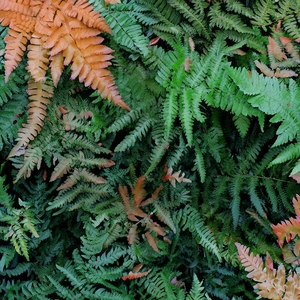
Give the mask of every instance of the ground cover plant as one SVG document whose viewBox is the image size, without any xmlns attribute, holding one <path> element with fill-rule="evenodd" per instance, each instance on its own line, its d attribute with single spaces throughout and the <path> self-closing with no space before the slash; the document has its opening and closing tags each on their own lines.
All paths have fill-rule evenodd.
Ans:
<svg viewBox="0 0 300 300">
<path fill-rule="evenodd" d="M 300 1 L 246 0 L 120 0 L 3 0 L 0 5 L 0 231 L 0 295 L 4 299 L 256 299 L 265 279 L 260 258 L 268 252 L 267 263 L 268 279 L 280 280 L 281 297 L 299 297 L 297 289 L 291 291 L 290 274 L 299 283 L 297 267 L 299 244 L 294 238 L 300 229 L 290 220 L 298 220 L 298 207 L 291 200 L 299 193 L 300 171 L 300 87 L 299 83 L 300 43 Z M 273 227 L 296 213 L 297 217 L 285 222 L 283 235 L 290 243 L 283 255 L 276 243 L 279 227 Z M 260 283 L 255 285 L 255 275 L 248 275 L 244 268 L 255 257 L 259 264 Z M 279 263 L 281 272 L 278 278 L 270 275 L 274 270 L 272 262 Z M 276 298 L 269 291 L 260 295 Z"/>
</svg>

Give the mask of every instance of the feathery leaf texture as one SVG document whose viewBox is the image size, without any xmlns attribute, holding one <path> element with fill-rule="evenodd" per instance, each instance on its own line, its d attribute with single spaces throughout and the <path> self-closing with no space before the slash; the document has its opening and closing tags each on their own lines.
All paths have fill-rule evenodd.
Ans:
<svg viewBox="0 0 300 300">
<path fill-rule="evenodd" d="M 159 194 L 163 187 L 159 186 L 152 194 L 148 199 L 144 200 L 147 195 L 146 191 L 144 188 L 146 176 L 141 176 L 136 180 L 136 185 L 131 187 L 133 197 L 129 197 L 128 187 L 119 185 L 119 192 L 122 198 L 127 216 L 128 220 L 135 223 L 130 227 L 129 232 L 127 238 L 129 244 L 133 244 L 138 241 L 138 234 L 137 232 L 139 224 L 144 224 L 147 230 L 144 235 L 148 243 L 156 252 L 160 252 L 160 251 L 157 245 L 156 236 L 160 236 L 164 237 L 166 234 L 165 230 L 148 215 L 141 209 L 141 207 L 152 203 L 158 198 Z M 158 219 L 165 223 L 173 230 L 176 228 L 168 212 L 162 208 L 158 206 L 156 206 L 158 212 L 157 215 Z M 155 237 L 150 233 L 154 232 Z"/>
<path fill-rule="evenodd" d="M 3 26 L 9 26 L 8 34 L 5 38 L 6 45 L 5 52 L 5 81 L 8 81 L 10 75 L 20 62 L 27 48 L 28 51 L 28 63 L 27 68 L 33 80 L 29 84 L 28 93 L 30 97 L 29 120 L 24 129 L 20 131 L 17 145 L 9 156 L 14 156 L 19 148 L 28 144 L 41 129 L 46 112 L 46 108 L 52 94 L 52 87 L 48 85 L 46 89 L 41 86 L 46 85 L 47 73 L 50 67 L 53 84 L 57 85 L 62 73 L 64 66 L 71 64 L 71 79 L 77 78 L 86 85 L 96 90 L 105 98 L 125 109 L 130 110 L 119 94 L 110 73 L 106 68 L 110 65 L 112 49 L 103 45 L 103 38 L 98 35 L 104 32 L 110 33 L 111 31 L 107 24 L 86 0 L 49 0 L 45 1 L 39 0 L 18 1 L 4 0 L 0 2 L 0 21 Z"/>
<path fill-rule="evenodd" d="M 285 239 L 288 243 L 292 240 L 298 235 L 300 235 L 300 196 L 296 194 L 296 196 L 293 200 L 293 202 L 294 210 L 296 214 L 296 218 L 291 217 L 289 220 L 282 221 L 282 222 L 276 225 L 272 225 L 272 228 L 274 232 L 277 236 L 278 238 L 278 242 L 281 248 L 283 246 Z"/>
<path fill-rule="evenodd" d="M 288 273 L 288 277 L 286 279 L 286 271 L 284 265 L 280 264 L 277 270 L 274 268 L 272 259 L 267 252 L 267 255 L 265 264 L 264 266 L 263 259 L 258 255 L 254 256 L 253 253 L 249 253 L 249 248 L 236 242 L 235 244 L 238 250 L 239 258 L 241 262 L 245 269 L 248 273 L 247 277 L 257 282 L 258 282 L 253 288 L 260 290 L 256 293 L 264 298 L 269 299 L 284 299 L 286 300 L 299 299 L 300 293 L 300 279 L 298 274 L 291 271 Z"/>
</svg>

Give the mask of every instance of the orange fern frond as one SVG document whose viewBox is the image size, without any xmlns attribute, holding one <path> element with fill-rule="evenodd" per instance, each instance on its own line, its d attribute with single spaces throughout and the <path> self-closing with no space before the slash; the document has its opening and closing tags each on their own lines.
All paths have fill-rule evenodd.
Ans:
<svg viewBox="0 0 300 300">
<path fill-rule="evenodd" d="M 170 166 L 170 168 L 165 167 L 166 174 L 162 177 L 162 180 L 165 181 L 169 180 L 174 188 L 175 186 L 176 188 L 176 182 L 180 183 L 181 182 L 191 183 L 191 180 L 184 177 L 185 175 L 185 173 L 181 173 L 183 174 L 180 176 L 181 170 L 178 171 L 172 174 L 173 170 Z"/>
<path fill-rule="evenodd" d="M 135 224 L 135 225 L 131 227 L 127 236 L 129 246 L 130 245 L 132 245 L 138 242 L 137 228 L 137 224 Z"/>
<path fill-rule="evenodd" d="M 4 57 L 5 59 L 4 68 L 5 66 L 5 82 L 7 82 L 10 75 L 13 71 L 18 65 L 21 61 L 25 51 L 26 51 L 26 45 L 28 41 L 29 38 L 30 37 L 23 32 L 24 31 L 18 32 L 12 29 L 8 29 L 8 34 L 4 39 L 4 40 L 6 44 L 6 52 Z"/>
<path fill-rule="evenodd" d="M 282 222 L 276 225 L 271 225 L 272 228 L 274 232 L 277 236 L 278 238 L 278 242 L 281 248 L 283 246 L 285 239 L 288 243 L 296 237 L 296 235 L 300 235 L 300 212 L 299 208 L 300 204 L 300 196 L 296 194 L 296 198 L 293 198 L 293 204 L 296 215 L 296 218 L 291 217 L 289 220 L 282 221 Z"/>
<path fill-rule="evenodd" d="M 160 252 L 160 251 L 157 246 L 157 244 L 154 238 L 150 233 L 150 231 L 149 233 L 148 231 L 144 234 L 149 244 L 156 252 Z"/>
<path fill-rule="evenodd" d="M 61 178 L 61 177 L 69 172 L 71 168 L 71 164 L 72 160 L 71 158 L 64 158 L 60 160 L 60 161 L 54 169 L 54 170 L 51 175 L 51 177 L 49 181 L 51 182 L 57 179 L 57 178 Z"/>
<path fill-rule="evenodd" d="M 268 38 L 269 42 L 268 46 L 267 46 L 269 53 L 270 53 L 276 57 L 279 61 L 282 61 L 284 58 L 286 61 L 287 57 L 280 47 L 273 38 L 269 36 Z"/>
<path fill-rule="evenodd" d="M 147 276 L 151 271 L 150 269 L 149 271 L 141 272 L 142 273 L 137 273 L 129 272 L 129 274 L 127 275 L 122 276 L 122 280 L 131 280 L 136 279 Z"/>
<path fill-rule="evenodd" d="M 130 198 L 127 187 L 119 186 L 119 192 L 123 200 L 128 220 L 136 223 L 129 229 L 127 237 L 129 245 L 138 242 L 137 230 L 139 224 L 143 224 L 144 227 L 146 227 L 146 233 L 144 234 L 149 244 L 155 251 L 159 252 L 159 250 L 154 237 L 152 236 L 150 232 L 154 233 L 157 236 L 165 237 L 166 232 L 159 224 L 155 222 L 152 218 L 153 213 L 147 215 L 140 207 L 154 202 L 153 201 L 157 198 L 159 193 L 163 187 L 161 186 L 156 189 L 153 193 L 151 197 L 143 201 L 143 200 L 147 194 L 146 190 L 144 188 L 146 176 L 140 176 L 137 180 L 135 186 L 131 188 L 132 195 Z M 166 224 L 173 224 L 172 230 L 174 226 L 170 216 L 168 216 L 169 220 L 165 217 Z M 166 242 L 170 242 L 168 239 Z M 159 214 L 158 218 L 161 216 Z"/>
<path fill-rule="evenodd" d="M 257 294 L 264 298 L 269 299 L 284 299 L 286 300 L 299 299 L 300 293 L 300 279 L 299 275 L 294 273 L 290 271 L 286 279 L 286 271 L 284 265 L 280 264 L 277 270 L 274 268 L 272 259 L 267 252 L 267 256 L 265 266 L 264 266 L 262 258 L 257 255 L 249 254 L 249 248 L 239 243 L 235 243 L 236 247 L 237 247 L 239 256 L 238 257 L 245 269 L 249 274 L 246 276 L 257 282 L 259 282 L 253 287 L 258 290 Z"/>
<path fill-rule="evenodd" d="M 262 257 L 261 259 L 259 255 L 254 256 L 251 252 L 251 254 L 249 254 L 250 249 L 243 245 L 239 243 L 235 243 L 236 247 L 237 247 L 239 256 L 238 257 L 245 269 L 245 270 L 250 273 L 246 276 L 256 281 L 260 281 L 262 282 L 266 280 L 266 275 L 263 271 L 263 262 Z"/>
<path fill-rule="evenodd" d="M 126 279 L 130 280 L 139 278 L 143 277 L 147 275 L 151 272 L 151 270 L 144 272 L 139 273 L 140 269 L 144 266 L 142 265 L 144 264 L 140 263 L 139 264 L 133 267 L 132 271 L 130 271 L 128 275 L 126 275 L 122 276 L 122 280 L 128 280 Z"/>
<path fill-rule="evenodd" d="M 132 190 L 132 192 L 134 196 L 134 204 L 136 207 L 140 207 L 141 202 L 144 198 L 146 196 L 146 192 L 144 188 L 145 180 L 146 177 L 144 176 L 140 176 L 137 180 L 135 187 Z"/>
<path fill-rule="evenodd" d="M 43 47 L 43 42 L 44 44 L 43 38 L 44 37 L 39 34 L 33 34 L 31 39 L 28 48 L 29 51 L 27 56 L 28 58 L 28 64 L 27 69 L 30 73 L 32 77 L 35 81 L 45 81 L 46 79 L 46 73 L 48 69 L 49 61 L 49 51 Z"/>
<path fill-rule="evenodd" d="M 89 86 L 100 93 L 102 97 L 125 109 L 130 110 L 119 94 L 110 72 L 106 69 L 110 64 L 113 50 L 101 44 L 104 39 L 98 35 L 104 32 L 111 33 L 110 29 L 98 12 L 94 10 L 87 0 L 33 0 L 19 1 L 11 0 L 0 0 L 0 22 L 2 26 L 9 26 L 8 34 L 5 38 L 6 45 L 5 50 L 5 80 L 8 81 L 10 75 L 20 62 L 27 48 L 28 51 L 28 64 L 27 69 L 35 82 L 45 82 L 47 73 L 50 67 L 53 84 L 58 85 L 64 66 L 71 64 L 71 79 L 78 78 L 85 86 Z M 19 147 L 27 145 L 41 128 L 40 113 L 36 121 L 34 114 L 29 117 L 29 123 L 18 134 L 23 136 L 24 144 L 18 143 Z M 33 109 L 37 112 L 39 108 L 31 107 L 30 115 Z M 28 127 L 34 127 L 33 131 L 29 131 Z M 44 98 L 39 101 L 47 104 Z M 9 156 L 15 155 L 15 149 Z M 48 96 L 53 96 L 51 91 Z"/>
<path fill-rule="evenodd" d="M 157 235 L 161 236 L 165 236 L 166 234 L 165 230 L 157 223 L 152 221 L 150 218 L 145 218 L 146 227 L 155 232 L 156 232 Z"/>
<path fill-rule="evenodd" d="M 140 206 L 143 206 L 153 203 L 158 197 L 159 192 L 163 189 L 163 186 L 159 186 L 152 194 L 151 197 L 145 200 L 140 203 Z"/>
<path fill-rule="evenodd" d="M 82 180 L 86 182 L 91 182 L 95 184 L 102 184 L 107 182 L 105 179 L 92 173 L 85 169 L 80 170 L 76 169 L 75 169 L 72 175 L 70 175 L 66 181 L 62 185 L 57 188 L 57 191 L 69 188 L 75 185 L 77 182 Z M 49 181 L 53 181 L 53 179 Z"/>
<path fill-rule="evenodd" d="M 46 113 L 47 106 L 50 102 L 49 98 L 53 97 L 53 91 L 52 87 L 41 81 L 38 82 L 30 81 L 28 85 L 28 89 L 27 92 L 29 96 L 30 101 L 28 105 L 29 107 L 27 124 L 23 125 L 25 126 L 19 130 L 17 139 L 18 143 L 10 152 L 9 157 L 14 156 L 19 149 L 23 146 L 27 146 L 35 137 L 44 125 L 44 120 Z"/>
</svg>

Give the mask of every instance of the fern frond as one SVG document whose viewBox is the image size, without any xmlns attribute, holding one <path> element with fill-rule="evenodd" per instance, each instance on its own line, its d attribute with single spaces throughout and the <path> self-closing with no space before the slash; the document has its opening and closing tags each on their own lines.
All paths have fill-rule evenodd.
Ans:
<svg viewBox="0 0 300 300">
<path fill-rule="evenodd" d="M 206 176 L 206 169 L 203 154 L 197 142 L 194 143 L 195 149 L 195 161 L 194 161 L 197 168 L 198 173 L 200 177 L 200 181 L 203 183 L 205 182 Z"/>
<path fill-rule="evenodd" d="M 81 203 L 81 206 L 92 202 L 96 202 L 99 198 L 107 195 L 109 190 L 108 185 L 93 185 L 86 183 L 79 183 L 74 188 L 67 190 L 62 190 L 54 201 L 49 202 L 48 210 L 59 208 L 64 208 L 59 211 L 60 213 L 68 207 L 71 202 L 76 201 Z"/>
<path fill-rule="evenodd" d="M 203 286 L 203 282 L 200 282 L 196 274 L 193 275 L 193 280 L 191 290 L 190 289 L 188 296 L 187 294 L 186 300 L 201 300 L 210 299 L 206 293 L 205 295 L 205 290 Z"/>
<path fill-rule="evenodd" d="M 179 111 L 179 115 L 182 125 L 185 134 L 188 142 L 188 145 L 191 146 L 193 141 L 193 127 L 194 119 L 190 116 L 192 116 L 192 108 L 191 108 L 193 101 L 192 97 L 193 93 L 194 92 L 190 89 L 184 89 L 179 100 L 180 106 Z"/>
<path fill-rule="evenodd" d="M 241 14 L 247 17 L 251 18 L 253 15 L 253 13 L 251 9 L 243 5 L 242 3 L 234 1 L 235 0 L 226 0 L 225 3 L 226 3 L 226 7 L 227 9 L 236 13 Z"/>
<path fill-rule="evenodd" d="M 252 177 L 249 182 L 249 190 L 250 200 L 258 212 L 263 218 L 265 215 L 262 204 L 262 201 L 258 196 L 255 189 L 256 189 L 257 184 L 258 180 L 258 178 Z"/>
<path fill-rule="evenodd" d="M 77 182 L 82 181 L 91 182 L 95 184 L 100 184 L 108 182 L 105 179 L 90 172 L 86 169 L 79 169 L 81 170 L 75 169 L 73 173 L 73 174 L 70 175 L 64 183 L 64 184 L 58 187 L 57 190 L 57 191 L 69 188 L 75 185 Z"/>
<path fill-rule="evenodd" d="M 8 157 L 14 156 L 21 147 L 24 146 L 26 147 L 35 137 L 44 125 L 44 119 L 46 115 L 46 110 L 47 106 L 50 102 L 49 98 L 53 97 L 53 91 L 52 87 L 41 81 L 38 82 L 30 81 L 28 85 L 28 91 L 30 103 L 27 105 L 30 107 L 28 111 L 28 118 L 27 123 L 23 128 L 19 130 L 17 141 L 18 141 L 17 145 L 13 148 Z"/>
<path fill-rule="evenodd" d="M 255 13 L 253 16 L 253 19 L 252 24 L 258 26 L 262 26 L 263 28 L 267 25 L 271 23 L 272 23 L 272 18 L 275 14 L 274 3 L 272 0 L 260 0 L 256 2 L 255 1 L 255 5 L 254 9 Z"/>
<path fill-rule="evenodd" d="M 142 28 L 132 13 L 133 7 L 127 4 L 123 5 L 115 6 L 111 11 L 107 12 L 103 12 L 104 17 L 112 30 L 112 34 L 116 42 L 123 46 L 127 49 L 131 49 L 131 50 L 141 54 L 144 56 L 148 56 L 148 49 L 149 41 L 143 33 Z"/>
<path fill-rule="evenodd" d="M 6 47 L 5 62 L 5 81 L 7 82 L 9 77 L 11 74 L 16 68 L 21 61 L 23 56 L 26 49 L 26 45 L 30 37 L 26 32 L 22 30 L 16 31 L 13 29 L 9 29 L 7 34 L 8 34 L 5 38 Z M 3 15 L 3 7 L 1 12 L 0 10 L 0 21 L 2 21 L 1 18 Z M 1 11 L 1 6 L 0 9 Z"/>
<path fill-rule="evenodd" d="M 168 3 L 182 14 L 188 21 L 192 23 L 193 26 L 196 30 L 199 35 L 203 35 L 205 38 L 209 38 L 208 30 L 208 26 L 205 22 L 203 15 L 199 14 L 198 14 L 190 7 L 188 5 L 185 1 L 181 0 L 172 0 L 168 1 Z"/>
<path fill-rule="evenodd" d="M 285 30 L 289 33 L 290 36 L 296 39 L 299 38 L 300 30 L 298 25 L 299 21 L 299 17 L 295 17 L 297 16 L 293 14 L 289 15 L 284 18 L 283 26 Z"/>
<path fill-rule="evenodd" d="M 220 3 L 215 3 L 209 12 L 210 20 L 210 26 L 216 26 L 222 29 L 229 30 L 233 29 L 238 32 L 251 34 L 253 33 L 242 21 L 237 15 L 229 14 L 222 11 Z"/>
<path fill-rule="evenodd" d="M 229 190 L 230 193 L 232 198 L 231 207 L 233 222 L 234 227 L 236 227 L 238 223 L 240 215 L 240 201 L 241 203 L 240 193 L 242 189 L 243 182 L 243 178 L 239 176 L 236 176 L 233 181 L 230 185 Z"/>
<path fill-rule="evenodd" d="M 131 110 L 129 113 L 125 114 L 119 118 L 114 121 L 108 128 L 108 132 L 116 132 L 121 130 L 132 123 L 140 118 L 142 114 L 141 110 Z"/>
<path fill-rule="evenodd" d="M 239 132 L 242 137 L 245 137 L 250 127 L 250 125 L 251 123 L 249 118 L 245 116 L 241 115 L 235 115 L 233 118 L 233 120 Z"/>
<path fill-rule="evenodd" d="M 150 119 L 148 115 L 143 115 L 137 123 L 134 130 L 129 133 L 121 143 L 119 143 L 115 149 L 115 152 L 121 152 L 129 149 L 134 146 L 138 138 L 140 141 L 144 135 L 145 136 L 152 124 L 152 120 Z"/>
<path fill-rule="evenodd" d="M 213 234 L 207 226 L 205 226 L 203 221 L 198 211 L 192 207 L 188 205 L 184 208 L 182 219 L 181 222 L 182 226 L 182 230 L 184 230 L 188 229 L 193 235 L 196 241 L 202 246 L 209 251 L 216 255 L 219 260 L 221 260 L 221 256 L 214 236 Z"/>
<path fill-rule="evenodd" d="M 156 203 L 154 203 L 155 211 L 155 213 L 159 220 L 169 226 L 170 230 L 171 228 L 173 232 L 176 233 L 176 228 L 174 223 L 169 212 L 169 211 L 164 208 L 160 206 Z"/>
<path fill-rule="evenodd" d="M 168 139 L 170 135 L 172 128 L 173 130 L 175 118 L 177 117 L 178 111 L 178 103 L 179 105 L 178 96 L 178 91 L 175 89 L 171 89 L 167 95 L 164 104 L 164 115 L 165 131 L 165 135 L 166 139 Z"/>
</svg>

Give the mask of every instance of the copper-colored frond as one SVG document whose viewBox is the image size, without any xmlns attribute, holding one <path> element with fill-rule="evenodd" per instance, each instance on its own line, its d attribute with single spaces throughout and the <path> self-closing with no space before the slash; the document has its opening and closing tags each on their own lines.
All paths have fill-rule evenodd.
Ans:
<svg viewBox="0 0 300 300">
<path fill-rule="evenodd" d="M 87 0 L 79 0 L 74 4 L 75 1 L 72 0 L 68 0 L 66 4 L 62 7 L 62 11 L 65 11 L 67 16 L 77 19 L 87 26 L 90 27 L 96 28 L 103 32 L 111 33 L 111 31 L 104 19 L 100 15 L 97 11 L 93 10 L 93 7 L 89 4 Z"/>
<path fill-rule="evenodd" d="M 28 91 L 30 102 L 28 105 L 29 106 L 28 115 L 28 120 L 24 127 L 19 130 L 17 139 L 18 141 L 17 145 L 13 148 L 8 157 L 14 156 L 19 149 L 23 146 L 27 146 L 30 141 L 32 141 L 41 129 L 43 125 L 43 121 L 46 115 L 46 110 L 47 106 L 50 102 L 49 98 L 53 97 L 53 92 L 52 87 L 41 81 L 39 82 L 30 81 L 28 85 Z"/>
<path fill-rule="evenodd" d="M 43 38 L 40 34 L 36 33 L 37 34 L 33 34 L 28 47 L 29 52 L 28 53 L 28 64 L 27 69 L 30 73 L 32 77 L 35 81 L 39 81 L 41 80 L 45 81 L 46 75 L 46 73 L 49 67 L 49 50 L 44 48 L 43 45 Z"/>
<path fill-rule="evenodd" d="M 63 71 L 64 66 L 63 64 L 64 58 L 61 52 L 56 55 L 51 57 L 51 64 L 50 64 L 52 79 L 55 87 L 58 83 L 60 78 Z"/>
<path fill-rule="evenodd" d="M 8 30 L 8 34 L 4 39 L 6 43 L 5 64 L 5 81 L 7 82 L 10 75 L 13 71 L 18 65 L 22 59 L 22 55 L 23 56 L 26 49 L 26 45 L 28 40 L 28 36 L 27 35 L 22 33 L 23 32 L 17 32 L 11 29 Z"/>
</svg>

